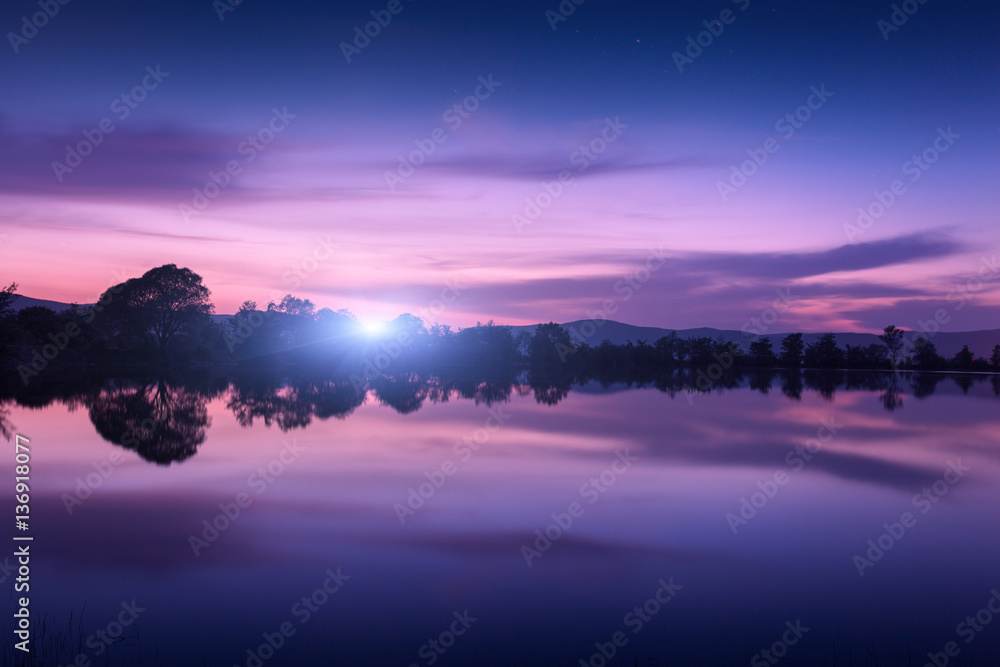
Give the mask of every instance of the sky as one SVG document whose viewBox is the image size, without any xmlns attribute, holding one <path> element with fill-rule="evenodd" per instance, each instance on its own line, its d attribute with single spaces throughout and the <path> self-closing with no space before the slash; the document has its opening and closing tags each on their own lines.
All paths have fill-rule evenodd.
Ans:
<svg viewBox="0 0 1000 667">
<path fill-rule="evenodd" d="M 548 1 L 487 3 L 411 1 L 278 2 L 274 0 L 68 1 L 9 0 L 0 10 L 0 281 L 18 283 L 21 295 L 66 302 L 93 302 L 106 287 L 169 262 L 202 275 L 219 313 L 232 313 L 248 298 L 260 306 L 289 293 L 374 323 L 407 312 L 458 327 L 489 320 L 513 325 L 603 317 L 649 327 L 738 329 L 757 316 L 773 331 L 877 331 L 887 324 L 958 331 L 1000 327 L 998 193 L 1000 8 L 993 2 L 823 3 L 731 1 L 653 3 Z"/>
</svg>

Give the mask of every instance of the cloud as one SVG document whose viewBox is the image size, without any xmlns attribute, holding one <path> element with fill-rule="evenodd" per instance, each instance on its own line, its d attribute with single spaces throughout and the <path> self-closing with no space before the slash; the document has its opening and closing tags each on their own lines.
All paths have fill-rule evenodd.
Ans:
<svg viewBox="0 0 1000 667">
<path fill-rule="evenodd" d="M 710 326 L 738 330 L 744 321 L 772 303 L 778 290 L 788 290 L 800 302 L 812 300 L 840 300 L 852 312 L 858 303 L 871 299 L 919 299 L 939 296 L 930 284 L 923 288 L 864 279 L 801 281 L 835 273 L 851 273 L 951 255 L 960 250 L 960 244 L 939 235 L 919 234 L 888 240 L 812 252 L 784 253 L 677 253 L 667 258 L 665 264 L 637 287 L 630 287 L 626 277 L 643 268 L 650 253 L 568 254 L 552 259 L 568 276 L 498 280 L 468 286 L 452 308 L 486 312 L 501 321 L 554 319 L 561 322 L 582 319 L 610 298 L 623 310 L 607 313 L 612 319 L 675 328 Z M 412 305 L 410 311 L 417 312 L 440 294 L 441 284 L 412 283 L 402 286 L 396 284 L 374 285 L 359 289 L 356 285 L 317 287 L 315 293 L 344 298 L 357 297 Z M 599 273 L 582 273 L 594 265 L 602 266 Z M 795 319 L 785 319 L 790 330 Z"/>
<path fill-rule="evenodd" d="M 582 161 L 572 161 L 570 152 L 527 155 L 491 154 L 476 153 L 445 159 L 431 159 L 421 168 L 469 176 L 477 176 L 502 179 L 529 180 L 554 179 L 564 170 L 570 171 L 574 178 L 582 176 L 610 175 L 635 172 L 663 170 L 676 170 L 719 166 L 716 162 L 703 157 L 687 156 L 667 160 L 643 161 L 622 157 L 599 156 L 595 161 L 588 160 L 586 170 L 581 172 Z"/>
<path fill-rule="evenodd" d="M 183 191 L 205 184 L 209 171 L 224 169 L 226 162 L 239 157 L 237 149 L 242 139 L 237 136 L 195 130 L 174 125 L 150 129 L 121 127 L 106 135 L 71 172 L 62 173 L 62 183 L 57 177 L 52 163 L 67 164 L 67 146 L 76 146 L 85 141 L 83 132 L 52 134 L 13 131 L 5 124 L 0 122 L 0 142 L 5 148 L 0 154 L 0 191 L 18 194 L 76 194 L 105 195 L 129 193 L 146 196 Z"/>
<path fill-rule="evenodd" d="M 963 249 L 960 244 L 940 234 L 920 233 L 880 241 L 845 245 L 825 251 L 794 253 L 697 253 L 678 259 L 693 272 L 711 272 L 732 276 L 788 280 L 832 273 L 866 270 L 916 261 L 941 258 L 955 254 Z"/>
</svg>

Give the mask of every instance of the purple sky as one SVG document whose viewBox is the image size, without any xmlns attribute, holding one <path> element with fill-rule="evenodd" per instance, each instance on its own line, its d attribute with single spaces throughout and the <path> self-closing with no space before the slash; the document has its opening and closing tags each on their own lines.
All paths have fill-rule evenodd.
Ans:
<svg viewBox="0 0 1000 667">
<path fill-rule="evenodd" d="M 30 297 L 91 303 L 106 286 L 168 262 L 189 267 L 204 277 L 219 312 L 233 312 L 245 298 L 263 304 L 290 291 L 331 309 L 348 308 L 364 320 L 388 319 L 404 311 L 461 327 L 490 319 L 512 324 L 583 319 L 612 299 L 615 319 L 645 326 L 737 328 L 772 305 L 779 290 L 795 297 L 774 330 L 876 330 L 891 322 L 910 329 L 938 314 L 949 331 L 1000 327 L 998 196 L 997 8 L 993 3 L 927 3 L 894 32 L 878 27 L 893 11 L 888 3 L 803 7 L 795 3 L 707 2 L 657 7 L 588 2 L 552 29 L 544 3 L 403 3 L 401 11 L 348 62 L 341 48 L 385 3 L 245 2 L 219 17 L 208 0 L 143 3 L 117 2 L 67 4 L 28 40 L 7 37 L 0 58 L 0 278 Z M 674 58 L 725 8 L 732 21 L 679 72 Z M 16 0 L 0 10 L 0 28 L 18 35 L 37 4 Z M 105 118 L 113 129 L 70 171 L 66 148 L 86 141 Z M 850 227 L 898 179 L 894 201 L 864 229 Z M 754 154 L 762 163 L 743 183 L 730 175 Z M 212 173 L 228 184 L 197 210 Z M 434 304 L 450 284 L 460 295 L 443 309 Z M 411 173 L 399 161 L 412 155 L 419 164 Z M 141 102 L 120 99 L 137 87 Z"/>
</svg>

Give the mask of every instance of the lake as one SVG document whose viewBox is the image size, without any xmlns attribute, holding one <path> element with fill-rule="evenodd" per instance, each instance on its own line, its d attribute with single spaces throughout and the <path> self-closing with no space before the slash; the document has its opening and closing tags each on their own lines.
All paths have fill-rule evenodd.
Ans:
<svg viewBox="0 0 1000 667">
<path fill-rule="evenodd" d="M 5 431 L 31 439 L 31 604 L 37 628 L 43 613 L 50 632 L 74 627 L 49 664 L 308 665 L 538 665 L 707 664 L 851 664 L 925 664 L 996 664 L 1000 643 L 1000 380 L 990 375 L 788 374 L 755 373 L 732 377 L 703 392 L 669 381 L 557 384 L 388 380 L 359 393 L 346 384 L 251 381 L 105 381 L 9 399 L 0 408 Z M 1 470 L 11 480 L 15 461 L 8 455 Z"/>
</svg>

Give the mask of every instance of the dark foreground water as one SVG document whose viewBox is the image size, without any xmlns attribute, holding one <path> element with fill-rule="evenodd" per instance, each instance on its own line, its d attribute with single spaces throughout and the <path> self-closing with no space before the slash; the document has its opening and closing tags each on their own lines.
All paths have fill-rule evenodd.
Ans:
<svg viewBox="0 0 1000 667">
<path fill-rule="evenodd" d="M 1000 383 L 987 376 L 784 377 L 763 375 L 732 380 L 730 388 L 704 393 L 591 383 L 574 388 L 390 383 L 357 397 L 349 385 L 225 386 L 202 390 L 160 383 L 106 383 L 29 408 L 9 400 L 0 410 L 4 430 L 31 438 L 31 606 L 35 624 L 70 632 L 49 664 L 280 665 L 511 665 L 517 657 L 535 664 L 603 665 L 603 653 L 645 664 L 834 664 L 870 664 L 998 665 L 1000 626 Z M 12 438 L 0 469 L 8 481 L 14 475 Z M 2 499 L 13 515 L 12 488 Z M 7 655 L 13 641 L 5 613 Z M 10 556 L 2 575 L 11 585 Z"/>
</svg>

